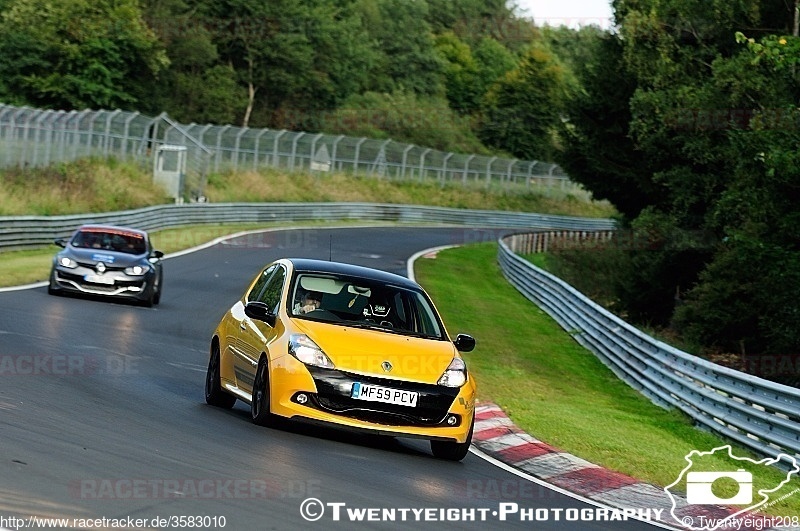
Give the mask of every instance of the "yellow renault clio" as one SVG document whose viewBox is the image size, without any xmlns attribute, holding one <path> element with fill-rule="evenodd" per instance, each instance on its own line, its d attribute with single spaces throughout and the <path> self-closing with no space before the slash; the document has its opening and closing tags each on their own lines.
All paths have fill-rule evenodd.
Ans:
<svg viewBox="0 0 800 531">
<path fill-rule="evenodd" d="M 252 420 L 258 425 L 269 425 L 278 416 L 304 421 L 328 423 L 343 428 L 387 435 L 429 439 L 434 457 L 459 461 L 467 455 L 472 438 L 476 385 L 459 353 L 473 350 L 476 340 L 463 333 L 451 341 L 431 300 L 419 285 L 404 277 L 369 268 L 333 262 L 304 259 L 280 259 L 268 265 L 254 279 L 242 298 L 225 314 L 212 336 L 205 388 L 206 403 L 230 409 L 238 399 L 250 404 Z"/>
</svg>

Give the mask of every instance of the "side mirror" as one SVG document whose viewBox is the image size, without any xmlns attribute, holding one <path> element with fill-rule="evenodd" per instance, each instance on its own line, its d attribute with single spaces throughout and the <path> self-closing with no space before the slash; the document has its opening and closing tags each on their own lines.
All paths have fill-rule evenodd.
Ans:
<svg viewBox="0 0 800 531">
<path fill-rule="evenodd" d="M 165 254 L 161 251 L 157 250 L 152 252 L 148 260 L 152 263 L 155 263 L 159 261 L 164 255 Z"/>
<path fill-rule="evenodd" d="M 62 248 L 65 248 L 66 246 L 66 239 L 64 238 L 59 238 L 54 240 L 54 244 Z"/>
<path fill-rule="evenodd" d="M 246 304 L 244 309 L 245 315 L 251 318 L 265 322 L 272 327 L 274 327 L 276 323 L 276 315 L 272 313 L 265 303 L 258 301 L 251 301 Z"/>
<path fill-rule="evenodd" d="M 476 344 L 476 340 L 472 336 L 465 334 L 458 334 L 454 342 L 456 349 L 460 352 L 470 352 L 475 348 Z"/>
</svg>

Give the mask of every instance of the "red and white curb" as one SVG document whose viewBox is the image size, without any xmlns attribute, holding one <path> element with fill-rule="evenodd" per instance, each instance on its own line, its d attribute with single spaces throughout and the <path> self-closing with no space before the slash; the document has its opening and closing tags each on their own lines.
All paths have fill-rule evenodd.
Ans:
<svg viewBox="0 0 800 531">
<path fill-rule="evenodd" d="M 486 454 L 501 462 L 565 491 L 606 506 L 619 509 L 641 509 L 662 510 L 660 523 L 678 529 L 691 529 L 691 526 L 681 526 L 672 516 L 673 502 L 663 488 L 652 485 L 623 474 L 606 469 L 558 449 L 529 435 L 514 425 L 498 405 L 481 401 L 476 407 L 473 445 Z M 676 497 L 675 515 L 684 522 L 702 522 L 700 517 L 722 521 L 736 511 L 729 507 L 713 505 L 689 505 L 685 499 Z M 765 530 L 764 522 L 753 516 L 751 526 L 744 525 L 736 526 L 737 530 Z"/>
</svg>

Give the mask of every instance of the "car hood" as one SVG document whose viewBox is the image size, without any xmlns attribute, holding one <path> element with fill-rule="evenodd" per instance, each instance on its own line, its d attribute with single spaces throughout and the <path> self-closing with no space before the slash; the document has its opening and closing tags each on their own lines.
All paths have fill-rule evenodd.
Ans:
<svg viewBox="0 0 800 531">
<path fill-rule="evenodd" d="M 457 354 L 454 345 L 449 341 L 419 338 L 375 330 L 357 328 L 296 319 L 297 329 L 311 338 L 325 353 L 331 360 L 336 368 L 343 371 L 380 377 L 417 381 L 435 384 Z"/>
<path fill-rule="evenodd" d="M 128 267 L 134 265 L 139 264 L 147 258 L 146 254 L 133 255 L 131 254 L 100 249 L 85 249 L 70 247 L 64 252 L 77 261 L 83 263 L 93 263 L 103 262 L 107 265 L 118 267 Z"/>
</svg>

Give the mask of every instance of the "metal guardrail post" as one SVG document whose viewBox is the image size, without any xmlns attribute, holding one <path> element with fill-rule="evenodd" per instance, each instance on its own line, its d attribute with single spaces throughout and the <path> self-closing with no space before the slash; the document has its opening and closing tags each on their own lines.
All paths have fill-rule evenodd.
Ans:
<svg viewBox="0 0 800 531">
<path fill-rule="evenodd" d="M 368 140 L 367 138 L 362 138 L 356 143 L 353 164 L 353 172 L 356 173 L 358 172 L 358 167 L 360 163 L 360 149 L 362 144 Z"/>
<path fill-rule="evenodd" d="M 345 135 L 339 135 L 333 142 L 332 146 L 331 159 L 332 168 L 336 168 L 337 156 L 337 148 L 340 141 L 345 138 Z"/>
<path fill-rule="evenodd" d="M 301 137 L 306 134 L 302 132 L 296 134 L 292 140 L 292 146 L 291 157 L 289 163 L 289 170 L 293 172 L 295 168 L 295 164 L 297 153 L 297 144 Z"/>
<path fill-rule="evenodd" d="M 217 137 L 216 148 L 214 156 L 214 171 L 219 172 L 220 165 L 220 161 L 222 150 L 222 136 L 224 132 L 231 128 L 230 124 L 220 128 L 217 133 Z"/>
<path fill-rule="evenodd" d="M 252 169 L 255 170 L 258 168 L 259 157 L 260 151 L 260 143 L 261 137 L 270 130 L 265 128 L 260 131 L 256 137 L 254 144 L 254 151 L 253 164 Z M 266 163 L 268 166 L 269 162 L 269 158 L 267 155 Z"/>
<path fill-rule="evenodd" d="M 272 154 L 273 159 L 272 164 L 274 168 L 279 168 L 279 139 L 288 132 L 285 130 L 281 130 L 276 136 L 274 140 L 273 149 L 273 156 Z"/>
<path fill-rule="evenodd" d="M 420 176 L 419 181 L 423 181 L 426 175 L 425 160 L 426 155 L 433 149 L 427 147 L 420 156 L 420 162 L 419 166 L 420 172 Z"/>
<path fill-rule="evenodd" d="M 400 178 L 404 179 L 406 175 L 407 161 L 408 152 L 416 146 L 412 144 L 408 144 L 402 153 L 401 163 Z"/>
<path fill-rule="evenodd" d="M 122 112 L 120 109 L 118 109 L 108 114 L 105 125 L 106 127 L 104 134 L 103 145 L 103 150 L 104 156 L 108 156 L 110 148 L 111 140 L 111 125 L 113 120 L 116 116 Z"/>
<path fill-rule="evenodd" d="M 241 127 L 239 133 L 235 136 L 234 151 L 232 158 L 231 156 L 233 169 L 234 171 L 238 170 L 238 165 L 241 142 L 242 137 L 249 129 L 246 127 Z"/>
<path fill-rule="evenodd" d="M 493 163 L 497 158 L 498 157 L 494 156 L 487 161 L 486 174 L 486 188 L 489 189 L 491 185 L 491 177 L 492 179 L 491 171 L 491 167 Z"/>
<path fill-rule="evenodd" d="M 465 186 L 467 184 L 469 171 L 469 165 L 472 160 L 477 156 L 475 155 L 470 155 L 466 160 L 464 166 L 464 170 L 462 178 L 462 182 Z"/>
</svg>

